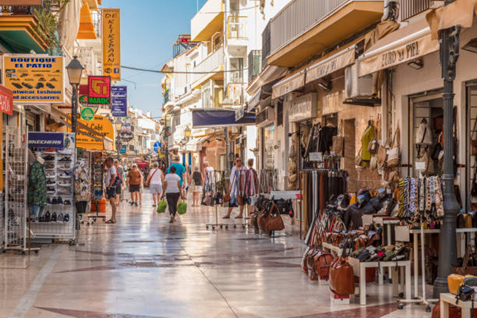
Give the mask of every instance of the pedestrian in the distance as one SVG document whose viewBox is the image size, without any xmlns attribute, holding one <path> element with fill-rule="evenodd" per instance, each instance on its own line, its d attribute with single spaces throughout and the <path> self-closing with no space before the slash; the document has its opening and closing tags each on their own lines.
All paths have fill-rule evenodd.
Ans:
<svg viewBox="0 0 477 318">
<path fill-rule="evenodd" d="M 158 203 L 161 199 L 162 189 L 162 183 L 164 179 L 164 176 L 162 172 L 158 167 L 158 163 L 154 163 L 153 168 L 149 173 L 148 177 L 146 181 L 146 186 L 149 186 L 150 191 L 153 197 L 153 207 L 156 207 Z"/>
<path fill-rule="evenodd" d="M 124 183 L 123 175 L 124 171 L 123 167 L 121 166 L 117 160 L 115 160 L 114 163 L 114 165 L 116 169 L 117 174 L 121 181 L 121 184 L 116 187 L 116 203 L 118 207 L 121 201 L 122 188 Z"/>
<path fill-rule="evenodd" d="M 186 176 L 186 172 L 185 168 L 180 162 L 180 156 L 175 156 L 174 159 L 174 163 L 171 164 L 167 172 L 168 173 L 170 173 L 172 167 L 175 167 L 176 174 L 180 177 L 181 192 L 182 194 L 182 189 L 184 186 L 184 180 Z"/>
<path fill-rule="evenodd" d="M 106 188 L 106 197 L 110 202 L 112 209 L 112 215 L 110 219 L 104 223 L 108 224 L 116 224 L 116 214 L 117 210 L 116 199 L 116 186 L 114 186 L 117 175 L 116 167 L 115 169 L 114 164 L 114 159 L 110 157 L 105 160 L 104 165 L 107 170 L 105 182 Z"/>
<path fill-rule="evenodd" d="M 177 212 L 177 207 L 179 199 L 181 195 L 181 186 L 179 177 L 176 173 L 176 167 L 172 166 L 169 173 L 165 177 L 163 187 L 163 196 L 165 195 L 167 202 L 169 210 L 170 215 L 170 219 L 169 223 L 173 223 L 175 220 L 175 216 Z"/>
<path fill-rule="evenodd" d="M 194 171 L 192 175 L 192 190 L 193 202 L 192 206 L 195 207 L 199 206 L 200 194 L 202 193 L 203 187 L 202 188 L 203 180 L 202 173 L 198 170 L 200 170 L 198 166 L 195 166 Z"/>
<path fill-rule="evenodd" d="M 133 163 L 132 169 L 128 174 L 127 178 L 127 182 L 131 196 L 132 201 L 131 202 L 131 206 L 133 205 L 138 206 L 139 193 L 142 176 L 138 169 L 137 165 Z"/>
</svg>

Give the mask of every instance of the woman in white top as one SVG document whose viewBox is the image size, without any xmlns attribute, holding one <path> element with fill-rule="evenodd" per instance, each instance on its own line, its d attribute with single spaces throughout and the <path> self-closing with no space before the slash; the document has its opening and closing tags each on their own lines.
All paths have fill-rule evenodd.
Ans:
<svg viewBox="0 0 477 318">
<path fill-rule="evenodd" d="M 170 171 L 166 176 L 164 180 L 163 187 L 163 197 L 165 194 L 170 214 L 170 222 L 168 223 L 172 223 L 175 221 L 175 217 L 177 210 L 178 201 L 181 195 L 181 191 L 180 178 L 176 173 L 176 168 L 173 166 L 171 166 Z"/>
<path fill-rule="evenodd" d="M 150 193 L 152 193 L 153 199 L 153 207 L 156 207 L 158 202 L 161 200 L 162 188 L 162 183 L 164 179 L 164 176 L 162 172 L 158 167 L 158 163 L 154 163 L 153 165 L 153 169 L 150 171 L 146 181 L 146 185 L 149 185 Z"/>
</svg>

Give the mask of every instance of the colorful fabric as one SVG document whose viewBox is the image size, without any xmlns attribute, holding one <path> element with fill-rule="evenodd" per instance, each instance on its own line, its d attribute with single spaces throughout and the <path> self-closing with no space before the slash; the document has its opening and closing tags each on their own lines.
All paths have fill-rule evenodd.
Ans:
<svg viewBox="0 0 477 318">
<path fill-rule="evenodd" d="M 368 148 L 369 144 L 374 138 L 375 133 L 374 128 L 371 124 L 365 131 L 361 139 L 362 146 L 361 155 L 361 159 L 366 161 L 370 161 L 372 156 L 369 152 Z"/>
<path fill-rule="evenodd" d="M 47 197 L 46 174 L 44 165 L 35 160 L 31 167 L 28 189 L 28 202 L 29 206 L 36 206 L 43 207 L 46 205 Z"/>
<path fill-rule="evenodd" d="M 88 175 L 86 170 L 84 161 L 81 160 L 76 163 L 74 168 L 75 182 L 75 199 L 77 202 L 84 201 L 90 201 L 90 192 L 89 188 Z"/>
</svg>

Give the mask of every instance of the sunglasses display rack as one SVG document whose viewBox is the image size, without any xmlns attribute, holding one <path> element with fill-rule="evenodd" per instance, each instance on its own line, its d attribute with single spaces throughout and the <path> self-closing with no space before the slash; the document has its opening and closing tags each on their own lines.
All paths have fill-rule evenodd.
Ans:
<svg viewBox="0 0 477 318">
<path fill-rule="evenodd" d="M 71 240 L 75 240 L 75 223 L 76 221 L 75 210 L 73 206 L 73 167 L 75 160 L 75 153 L 70 149 L 67 148 L 63 149 L 45 149 L 37 154 L 45 160 L 44 164 L 45 168 L 47 184 L 47 202 L 37 222 L 32 222 L 32 232 L 36 238 Z"/>
<path fill-rule="evenodd" d="M 28 172 L 27 165 L 28 138 L 27 129 L 20 130 L 16 127 L 12 127 L 6 126 L 5 151 L 5 211 L 4 238 L 4 251 L 9 250 L 15 250 L 20 251 L 24 255 L 27 250 L 28 237 L 27 234 L 27 175 Z"/>
</svg>

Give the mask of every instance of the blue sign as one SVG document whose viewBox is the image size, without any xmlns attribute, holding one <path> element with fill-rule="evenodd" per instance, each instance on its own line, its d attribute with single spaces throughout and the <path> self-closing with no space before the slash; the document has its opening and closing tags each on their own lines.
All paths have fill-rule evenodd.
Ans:
<svg viewBox="0 0 477 318">
<path fill-rule="evenodd" d="M 65 135 L 62 133 L 57 133 L 51 132 L 53 133 L 37 132 L 28 132 L 28 146 L 32 148 L 64 148 L 64 143 Z"/>
<path fill-rule="evenodd" d="M 159 142 L 155 142 L 154 146 L 154 150 L 157 154 L 161 146 L 161 143 Z"/>
<path fill-rule="evenodd" d="M 128 113 L 127 100 L 127 87 L 125 86 L 112 86 L 111 89 L 111 100 L 112 112 L 112 116 L 117 117 L 127 117 Z"/>
<path fill-rule="evenodd" d="M 127 152 L 127 146 L 126 145 L 122 145 L 120 149 L 120 153 L 123 154 Z"/>
</svg>

